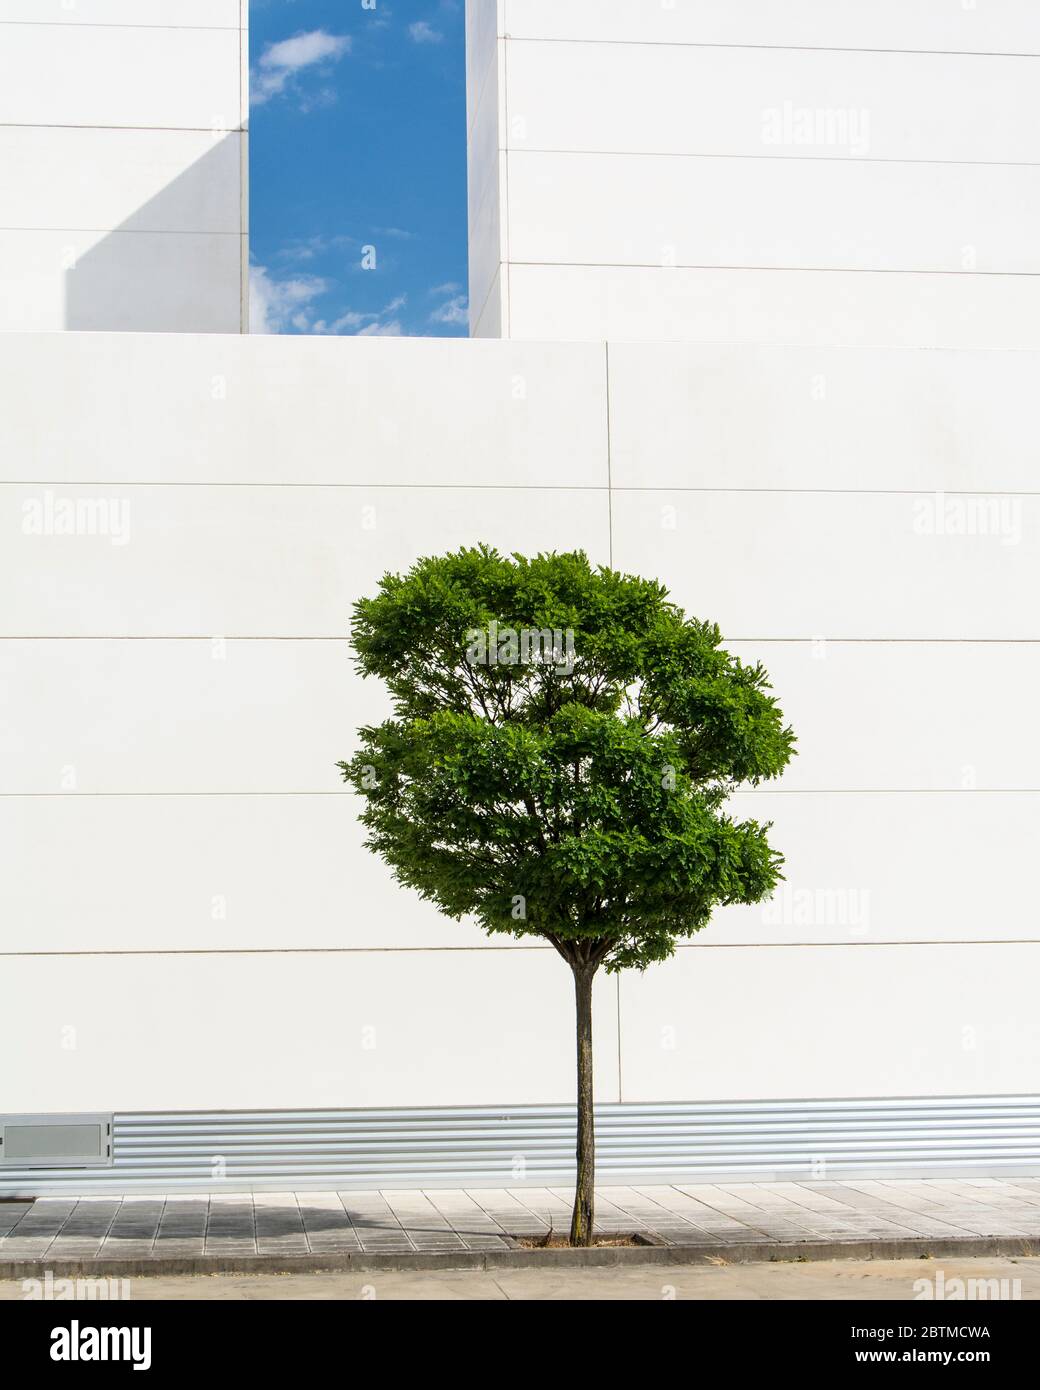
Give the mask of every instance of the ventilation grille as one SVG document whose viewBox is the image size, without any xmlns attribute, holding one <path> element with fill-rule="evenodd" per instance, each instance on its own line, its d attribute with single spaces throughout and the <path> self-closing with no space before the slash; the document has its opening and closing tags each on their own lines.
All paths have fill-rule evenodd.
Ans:
<svg viewBox="0 0 1040 1390">
<path fill-rule="evenodd" d="M 112 1134 L 113 1124 L 111 1115 L 14 1115 L 0 1117 L 0 1174 L 9 1169 L 108 1166 L 112 1164 Z"/>
</svg>

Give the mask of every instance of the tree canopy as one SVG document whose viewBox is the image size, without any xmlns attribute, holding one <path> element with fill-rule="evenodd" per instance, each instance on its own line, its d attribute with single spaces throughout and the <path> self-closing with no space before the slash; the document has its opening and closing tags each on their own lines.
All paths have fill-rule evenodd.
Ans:
<svg viewBox="0 0 1040 1390">
<path fill-rule="evenodd" d="M 455 919 L 471 914 L 487 932 L 543 936 L 575 966 L 638 967 L 669 957 L 677 941 L 704 927 L 716 906 L 760 901 L 780 880 L 781 857 L 768 843 L 769 824 L 731 818 L 723 807 L 732 788 L 779 775 L 795 747 L 762 666 L 746 665 L 725 651 L 716 625 L 685 616 L 660 583 L 591 565 L 583 552 L 508 557 L 483 546 L 419 560 L 406 575 L 385 575 L 376 594 L 355 604 L 352 636 L 358 670 L 384 680 L 394 703 L 390 720 L 361 730 L 359 750 L 340 769 L 363 799 L 367 845 L 392 866 L 396 878 Z"/>
</svg>

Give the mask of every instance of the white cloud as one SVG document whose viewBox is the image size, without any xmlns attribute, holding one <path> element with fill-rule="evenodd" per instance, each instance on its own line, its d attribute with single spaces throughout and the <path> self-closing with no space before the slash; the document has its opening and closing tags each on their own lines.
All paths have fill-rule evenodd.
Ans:
<svg viewBox="0 0 1040 1390">
<path fill-rule="evenodd" d="M 299 275 L 284 279 L 273 278 L 266 267 L 254 264 L 250 267 L 249 288 L 250 310 L 250 330 L 254 333 L 281 333 L 290 325 L 297 327 L 310 322 L 310 307 L 315 299 L 327 291 L 328 283 L 319 277 L 307 275 Z"/>
<path fill-rule="evenodd" d="M 277 334 L 292 331 L 313 335 L 404 336 L 406 331 L 396 315 L 407 304 L 407 296 L 403 294 L 392 299 L 378 311 L 360 311 L 348 309 L 331 319 L 316 316 L 315 301 L 333 289 L 334 283 L 321 277 L 304 273 L 290 274 L 282 277 L 255 263 L 250 266 L 250 328 L 252 333 Z"/>
<path fill-rule="evenodd" d="M 363 326 L 366 320 L 366 316 L 356 311 L 348 310 L 327 325 L 322 321 L 320 325 L 316 324 L 314 328 L 314 332 L 337 334 L 355 332 Z"/>
<path fill-rule="evenodd" d="M 430 315 L 430 322 L 447 325 L 467 325 L 469 320 L 468 309 L 468 297 L 460 294 L 452 297 L 443 304 L 437 307 Z"/>
<path fill-rule="evenodd" d="M 400 321 L 390 317 L 405 306 L 408 296 L 401 295 L 394 298 L 380 310 L 374 313 L 349 310 L 338 317 L 328 326 L 323 325 L 320 331 L 316 325 L 314 331 L 361 336 L 402 336 L 404 331 Z"/>
<path fill-rule="evenodd" d="M 429 294 L 434 297 L 446 296 L 458 293 L 461 289 L 461 285 L 456 282 L 446 282 L 446 283 L 433 287 L 429 290 Z"/>
<path fill-rule="evenodd" d="M 415 43 L 422 44 L 428 43 L 433 44 L 440 43 L 444 37 L 443 33 L 435 29 L 426 21 L 416 21 L 410 25 L 408 31 L 411 38 Z"/>
<path fill-rule="evenodd" d="M 395 320 L 387 322 L 372 323 L 358 331 L 357 336 L 399 337 L 403 335 L 403 329 L 400 321 Z"/>
<path fill-rule="evenodd" d="M 304 238 L 298 238 L 289 242 L 279 249 L 276 254 L 278 260 L 285 262 L 296 263 L 314 260 L 319 255 L 345 250 L 351 250 L 360 244 L 356 239 L 341 233 L 331 235 L 319 234 Z"/>
<path fill-rule="evenodd" d="M 298 34 L 285 40 L 267 45 L 261 56 L 251 78 L 251 100 L 253 105 L 262 105 L 272 98 L 285 92 L 295 76 L 306 69 L 336 61 L 350 50 L 351 40 L 349 36 L 331 34 L 322 29 Z M 328 104 L 335 99 L 335 91 L 325 88 L 315 97 L 305 99 L 302 106 L 308 110 L 314 105 Z"/>
</svg>

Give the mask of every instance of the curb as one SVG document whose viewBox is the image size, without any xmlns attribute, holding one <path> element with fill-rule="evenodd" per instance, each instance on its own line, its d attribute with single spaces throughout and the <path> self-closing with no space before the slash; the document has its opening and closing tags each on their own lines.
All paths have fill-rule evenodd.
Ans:
<svg viewBox="0 0 1040 1390">
<path fill-rule="evenodd" d="M 350 1251 L 302 1255 L 219 1255 L 191 1257 L 146 1256 L 122 1260 L 119 1256 L 25 1260 L 0 1260 L 0 1280 L 38 1278 L 47 1270 L 56 1278 L 93 1276 L 120 1277 L 388 1272 L 393 1271 L 488 1271 L 498 1269 L 572 1269 L 656 1265 L 740 1264 L 855 1259 L 907 1259 L 988 1257 L 1026 1257 L 1040 1255 L 1040 1238 L 996 1237 L 937 1239 L 925 1237 L 900 1240 L 855 1240 L 835 1242 L 750 1242 L 737 1245 L 714 1243 L 571 1249 L 375 1253 Z"/>
</svg>

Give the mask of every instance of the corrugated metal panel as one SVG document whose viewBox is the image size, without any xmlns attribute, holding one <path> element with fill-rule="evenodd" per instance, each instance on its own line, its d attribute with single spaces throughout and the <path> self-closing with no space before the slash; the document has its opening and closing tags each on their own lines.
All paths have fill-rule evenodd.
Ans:
<svg viewBox="0 0 1040 1390">
<path fill-rule="evenodd" d="M 570 1180 L 574 1142 L 574 1110 L 566 1105 L 498 1108 L 115 1114 L 113 1134 L 114 1165 L 108 1170 L 15 1170 L 0 1174 L 0 1193 L 8 1195 L 144 1191 L 227 1191 L 257 1189 L 537 1185 Z M 604 1181 L 748 1180 L 778 1177 L 997 1175 L 1040 1173 L 1040 1096 L 602 1105 L 597 1109 L 598 1175 Z"/>
</svg>

